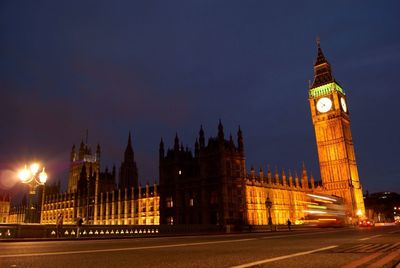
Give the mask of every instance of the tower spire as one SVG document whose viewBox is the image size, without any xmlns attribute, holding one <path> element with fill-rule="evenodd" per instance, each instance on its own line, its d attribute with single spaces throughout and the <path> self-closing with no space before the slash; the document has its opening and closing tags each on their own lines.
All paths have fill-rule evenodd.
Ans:
<svg viewBox="0 0 400 268">
<path fill-rule="evenodd" d="M 244 147 L 243 136 L 240 126 L 239 125 L 237 134 L 238 146 L 238 150 L 241 152 L 243 152 Z"/>
<path fill-rule="evenodd" d="M 218 130 L 218 136 L 219 140 L 224 140 L 224 133 L 223 126 L 221 120 L 222 119 L 219 119 Z"/>
<path fill-rule="evenodd" d="M 177 132 L 175 137 L 174 144 L 174 149 L 175 151 L 179 151 L 179 140 Z"/>
<path fill-rule="evenodd" d="M 204 131 L 202 125 L 200 126 L 199 135 L 199 144 L 200 148 L 204 148 L 205 144 L 205 140 Z"/>
<path fill-rule="evenodd" d="M 331 71 L 331 67 L 324 54 L 321 47 L 319 37 L 317 37 L 317 56 L 314 65 L 314 80 L 311 86 L 311 88 L 319 87 L 328 83 L 334 82 L 334 79 Z"/>
<path fill-rule="evenodd" d="M 129 131 L 128 138 L 128 146 L 131 146 L 131 131 Z"/>
<path fill-rule="evenodd" d="M 124 160 L 125 162 L 134 161 L 134 154 L 132 146 L 131 137 L 131 133 L 129 130 L 128 139 L 127 146 L 125 151 Z"/>
</svg>

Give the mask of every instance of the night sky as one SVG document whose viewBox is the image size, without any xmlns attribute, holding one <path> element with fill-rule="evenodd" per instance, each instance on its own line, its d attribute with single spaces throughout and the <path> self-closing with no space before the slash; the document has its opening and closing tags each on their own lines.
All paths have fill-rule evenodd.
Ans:
<svg viewBox="0 0 400 268">
<path fill-rule="evenodd" d="M 272 169 L 300 170 L 302 161 L 318 180 L 319 171 L 314 133 L 308 102 L 308 81 L 313 79 L 313 64 L 316 57 L 316 37 L 320 36 L 322 49 L 332 66 L 334 76 L 347 93 L 359 173 L 364 191 L 400 191 L 399 93 L 400 33 L 400 3 L 394 1 L 275 1 L 173 1 L 12 1 L 0 2 L 0 86 L 2 99 L 0 107 L 0 160 L 1 178 L 0 189 L 16 192 L 14 171 L 26 162 L 36 158 L 47 166 L 50 183 L 59 180 L 66 186 L 70 151 L 73 144 L 79 145 L 88 128 L 90 144 L 93 150 L 98 142 L 102 148 L 101 168 L 115 164 L 119 168 L 127 142 L 128 132 L 132 132 L 133 145 L 141 182 L 158 179 L 158 145 L 162 136 L 167 146 L 171 148 L 176 131 L 184 145 L 192 149 L 201 123 L 207 136 L 216 136 L 218 120 L 222 120 L 227 137 L 231 131 L 236 140 L 237 127 L 241 126 L 244 136 L 247 169 L 270 165 Z"/>
</svg>

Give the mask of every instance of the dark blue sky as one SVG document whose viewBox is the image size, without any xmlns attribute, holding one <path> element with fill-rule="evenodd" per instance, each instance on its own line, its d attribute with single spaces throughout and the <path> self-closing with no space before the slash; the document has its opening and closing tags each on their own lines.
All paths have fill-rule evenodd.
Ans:
<svg viewBox="0 0 400 268">
<path fill-rule="evenodd" d="M 73 143 L 79 144 L 89 128 L 89 144 L 101 143 L 103 153 L 102 167 L 120 164 L 127 141 L 128 131 L 132 131 L 134 148 L 141 182 L 158 178 L 158 144 L 162 135 L 167 146 L 171 146 L 176 131 L 184 144 L 192 148 L 200 125 L 203 124 L 207 136 L 216 135 L 218 119 L 222 119 L 226 134 L 235 134 L 239 124 L 244 133 L 247 168 L 270 165 L 299 171 L 302 161 L 319 178 L 316 148 L 308 101 L 308 81 L 313 79 L 312 66 L 316 56 L 315 36 L 320 35 L 322 48 L 333 68 L 333 74 L 347 93 L 360 178 L 364 189 L 371 192 L 387 190 L 400 192 L 399 94 L 400 22 L 398 1 L 290 1 L 189 1 L 1 1 L 0 6 L 0 85 L 2 100 L 0 107 L 1 136 L 0 145 L 1 190 L 12 187 L 12 170 L 34 157 L 45 163 L 51 180 L 67 180 L 69 153 Z"/>
</svg>

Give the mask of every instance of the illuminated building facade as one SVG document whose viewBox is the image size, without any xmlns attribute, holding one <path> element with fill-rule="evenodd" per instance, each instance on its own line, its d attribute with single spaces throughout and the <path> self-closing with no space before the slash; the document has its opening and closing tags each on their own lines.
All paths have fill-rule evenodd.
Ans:
<svg viewBox="0 0 400 268">
<path fill-rule="evenodd" d="M 315 184 L 313 176 L 309 178 L 305 166 L 303 165 L 300 180 L 296 172 L 293 178 L 290 170 L 287 176 L 284 170 L 280 175 L 276 169 L 273 177 L 269 168 L 265 177 L 261 168 L 257 175 L 252 167 L 250 174 L 245 178 L 246 212 L 246 222 L 251 225 L 266 225 L 268 217 L 266 206 L 267 196 L 273 204 L 271 208 L 271 216 L 273 223 L 280 224 L 285 224 L 289 218 L 294 223 L 302 222 L 307 214 L 303 211 L 308 207 L 306 205 L 309 200 L 308 194 L 322 191 L 321 187 Z"/>
<path fill-rule="evenodd" d="M 309 178 L 305 166 L 303 166 L 300 179 L 296 172 L 294 178 L 289 170 L 287 176 L 284 170 L 280 175 L 277 170 L 273 175 L 269 168 L 265 176 L 261 168 L 257 175 L 252 167 L 249 175 L 246 171 L 243 136 L 240 127 L 237 134 L 237 146 L 230 135 L 229 140 L 224 139 L 223 127 L 220 121 L 218 128 L 218 135 L 209 139 L 206 145 L 202 126 L 196 140 L 194 154 L 180 144 L 178 136 L 175 137 L 174 147 L 165 152 L 163 140 L 160 144 L 160 224 L 190 224 L 233 225 L 238 226 L 246 224 L 253 225 L 266 225 L 268 216 L 265 202 L 268 196 L 273 204 L 271 211 L 271 217 L 274 224 L 285 224 L 288 219 L 295 220 L 304 219 L 308 193 L 323 191 L 320 186 L 316 187 L 313 176 Z"/>
<path fill-rule="evenodd" d="M 116 186 L 116 170 L 114 166 L 110 173 L 106 167 L 105 172 L 100 172 L 100 145 L 97 146 L 96 154 L 91 154 L 90 147 L 82 142 L 79 150 L 79 154 L 76 156 L 75 147 L 72 147 L 69 183 L 68 191 L 64 193 L 54 192 L 46 193 L 43 201 L 41 215 L 41 223 L 46 224 L 55 224 L 59 213 L 63 213 L 63 218 L 64 224 L 75 224 L 78 217 L 82 218 L 86 224 L 106 225 L 122 225 L 126 224 L 139 225 L 150 225 L 159 224 L 159 210 L 158 205 L 159 199 L 156 182 L 152 187 L 148 182 L 144 188 L 137 184 L 138 178 L 136 164 L 134 160 L 130 134 L 129 134 L 127 147 L 125 151 L 124 159 L 120 169 L 120 180 L 119 187 Z"/>
<path fill-rule="evenodd" d="M 138 174 L 130 137 L 119 172 L 119 183 L 116 187 L 116 170 L 100 172 L 100 145 L 93 156 L 88 145 L 82 142 L 78 153 L 72 147 L 68 192 L 60 194 L 45 194 L 41 219 L 41 223 L 55 223 L 58 213 L 64 213 L 64 223 L 74 224 L 77 217 L 83 217 L 88 224 L 194 224 L 227 226 L 256 225 L 265 225 L 269 216 L 266 204 L 268 198 L 272 203 L 270 211 L 273 224 L 285 224 L 289 218 L 294 223 L 305 220 L 309 194 L 322 194 L 335 195 L 343 199 L 347 212 L 347 219 L 363 216 L 365 212 L 361 186 L 358 174 L 350 125 L 346 94 L 333 77 L 330 66 L 318 44 L 317 57 L 314 67 L 314 80 L 309 89 L 309 100 L 316 138 L 321 175 L 321 182 L 315 183 L 313 176 L 309 176 L 304 164 L 299 177 L 296 171 L 284 170 L 271 172 L 268 166 L 266 173 L 261 169 L 256 173 L 253 167 L 247 174 L 245 159 L 243 134 L 239 127 L 235 142 L 231 136 L 226 139 L 222 123 L 219 122 L 217 136 L 209 138 L 206 143 L 204 131 L 202 127 L 194 144 L 194 151 L 185 148 L 176 135 L 172 149 L 166 150 L 162 139 L 159 148 L 159 185 L 142 187 L 138 186 Z"/>
<path fill-rule="evenodd" d="M 3 195 L 0 195 L 0 223 L 7 223 L 9 222 L 10 206 L 10 196 L 7 194 Z"/>
<path fill-rule="evenodd" d="M 350 123 L 349 109 L 347 103 L 347 97 L 343 89 L 333 77 L 330 64 L 326 59 L 318 41 L 318 50 L 317 57 L 314 67 L 314 79 L 309 90 L 309 98 L 312 120 L 314 125 L 320 168 L 321 178 L 325 192 L 343 198 L 347 206 L 347 210 L 353 217 L 365 215 L 365 210 L 361 185 L 359 179 L 351 130 Z"/>
<path fill-rule="evenodd" d="M 86 167 L 86 174 L 90 174 L 92 171 L 99 175 L 100 169 L 100 155 L 101 151 L 99 143 L 96 149 L 96 153 L 92 155 L 91 149 L 88 145 L 88 134 L 86 137 L 86 142 L 85 144 L 82 139 L 78 152 L 73 144 L 70 157 L 70 167 L 68 185 L 68 192 L 72 193 L 78 191 L 78 184 L 81 173 L 83 167 Z M 92 169 L 91 171 L 88 169 Z"/>
<path fill-rule="evenodd" d="M 317 58 L 314 67 L 314 80 L 309 90 L 309 100 L 316 137 L 321 174 L 321 183 L 316 184 L 312 175 L 309 179 L 304 163 L 302 168 L 300 182 L 296 172 L 294 178 L 289 170 L 287 176 L 284 170 L 280 174 L 276 170 L 273 176 L 269 168 L 265 177 L 262 168 L 257 175 L 252 167 L 250 174 L 246 174 L 243 137 L 239 127 L 236 145 L 231 137 L 226 141 L 221 122 L 219 124 L 217 137 L 211 138 L 205 144 L 204 133 L 202 127 L 195 143 L 194 154 L 180 144 L 178 137 L 175 138 L 174 147 L 165 153 L 163 140 L 159 150 L 160 158 L 160 220 L 162 224 L 203 224 L 236 225 L 244 224 L 257 225 L 267 225 L 268 213 L 265 203 L 268 197 L 272 203 L 271 216 L 273 223 L 285 224 L 288 219 L 295 222 L 303 220 L 306 216 L 308 194 L 314 193 L 333 195 L 342 198 L 347 210 L 347 222 L 351 221 L 355 218 L 364 216 L 365 212 L 361 185 L 359 180 L 350 126 L 350 120 L 345 93 L 332 76 L 330 65 L 324 56 L 318 42 Z"/>
</svg>

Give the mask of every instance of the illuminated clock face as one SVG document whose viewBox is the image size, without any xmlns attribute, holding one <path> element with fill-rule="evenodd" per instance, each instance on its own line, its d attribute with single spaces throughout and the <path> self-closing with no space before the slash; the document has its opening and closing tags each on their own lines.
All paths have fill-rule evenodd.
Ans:
<svg viewBox="0 0 400 268">
<path fill-rule="evenodd" d="M 342 96 L 340 100 L 342 108 L 344 112 L 347 112 L 347 105 L 345 100 Z"/>
<path fill-rule="evenodd" d="M 332 107 L 332 103 L 331 99 L 327 97 L 323 97 L 318 100 L 316 104 L 317 110 L 322 113 L 328 112 Z"/>
</svg>

